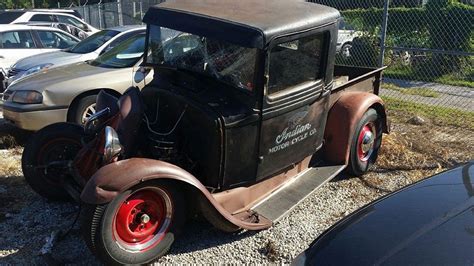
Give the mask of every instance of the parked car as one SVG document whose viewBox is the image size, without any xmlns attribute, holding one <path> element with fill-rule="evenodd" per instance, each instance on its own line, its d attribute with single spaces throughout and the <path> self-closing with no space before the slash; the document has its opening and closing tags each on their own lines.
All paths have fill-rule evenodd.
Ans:
<svg viewBox="0 0 474 266">
<path fill-rule="evenodd" d="M 241 229 L 259 230 L 268 228 L 317 188 L 345 169 L 356 175 L 363 175 L 376 160 L 383 133 L 389 129 L 383 102 L 377 95 L 380 87 L 382 69 L 334 66 L 339 12 L 332 8 L 302 1 L 273 0 L 271 5 L 261 0 L 228 1 L 196 0 L 192 1 L 169 1 L 150 8 L 144 18 L 147 27 L 144 67 L 154 69 L 154 79 L 141 90 L 129 88 L 119 100 L 103 91 L 97 97 L 97 111 L 83 127 L 69 123 L 56 123 L 39 130 L 25 147 L 22 158 L 22 167 L 26 182 L 39 194 L 50 199 L 73 199 L 82 202 L 81 224 L 83 236 L 88 246 L 105 264 L 144 264 L 166 254 L 178 236 L 188 214 L 201 212 L 215 227 L 231 233 Z M 37 99 L 40 95 L 29 92 L 21 95 L 23 99 Z M 344 75 L 345 83 L 335 86 L 334 81 Z M 174 32 L 174 39 L 163 38 L 168 31 Z M 48 93 L 46 89 L 43 94 L 46 101 Z"/>
<path fill-rule="evenodd" d="M 309 247 L 294 260 L 293 265 L 474 265 L 474 160 L 464 165 L 435 175 L 427 179 L 404 188 L 367 205 L 340 221 L 325 232 L 312 243 Z"/>
<path fill-rule="evenodd" d="M 56 9 L 21 9 L 17 10 L 10 10 L 0 11 L 0 24 L 22 24 L 30 22 L 50 22 L 63 23 L 71 25 L 77 27 L 90 35 L 98 31 L 99 30 L 88 24 L 84 21 L 78 12 L 74 10 Z"/>
<path fill-rule="evenodd" d="M 24 24 L 24 25 L 37 26 L 43 26 L 57 28 L 66 32 L 82 40 L 90 36 L 86 32 L 79 28 L 69 24 L 54 22 L 29 22 Z"/>
<path fill-rule="evenodd" d="M 3 97 L 3 113 L 4 119 L 11 122 L 17 127 L 28 130 L 38 130 L 52 123 L 69 121 L 83 124 L 89 116 L 95 112 L 95 101 L 98 93 L 102 88 L 114 95 L 118 96 L 131 86 L 137 86 L 141 89 L 153 75 L 140 69 L 139 65 L 144 48 L 144 32 L 133 36 L 108 52 L 89 62 L 82 62 L 52 69 L 40 74 L 30 76 L 16 82 L 7 88 Z"/>
<path fill-rule="evenodd" d="M 68 48 L 77 44 L 80 40 L 76 37 L 70 34 L 56 28 L 19 25 L 0 25 L 0 69 L 3 69 L 0 73 L 4 73 L 8 72 L 11 65 L 23 58 L 33 55 Z M 0 88 L 2 92 L 5 78 L 4 74 L 0 74 Z"/>
<path fill-rule="evenodd" d="M 56 67 L 74 63 L 92 60 L 128 39 L 134 36 L 145 32 L 145 27 L 141 26 L 119 26 L 97 32 L 69 49 L 30 56 L 17 61 L 8 72 L 6 83 L 7 86 L 16 80 L 46 69 L 50 69 Z"/>
<path fill-rule="evenodd" d="M 351 25 L 347 23 L 344 19 L 341 19 L 339 25 L 338 37 L 337 41 L 336 52 L 341 54 L 346 57 L 350 57 L 350 50 L 352 47 L 352 43 L 355 38 L 362 36 L 362 32 L 360 31 L 355 30 L 355 28 Z"/>
</svg>

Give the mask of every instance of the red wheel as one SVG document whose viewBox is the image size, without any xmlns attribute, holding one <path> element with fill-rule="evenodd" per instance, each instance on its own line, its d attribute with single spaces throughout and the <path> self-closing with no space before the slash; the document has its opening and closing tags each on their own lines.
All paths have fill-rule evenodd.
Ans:
<svg viewBox="0 0 474 266">
<path fill-rule="evenodd" d="M 169 195 L 162 188 L 145 188 L 132 194 L 123 202 L 115 215 L 113 230 L 114 237 L 122 248 L 132 252 L 146 250 L 155 246 L 160 242 L 168 231 L 173 217 L 173 206 Z"/>
<path fill-rule="evenodd" d="M 185 206 L 182 194 L 174 184 L 164 181 L 147 181 L 120 194 L 112 201 L 104 205 L 86 205 L 81 212 L 81 226 L 84 239 L 90 250 L 106 264 L 143 264 L 153 261 L 167 253 L 184 223 L 186 214 Z"/>
<path fill-rule="evenodd" d="M 365 162 L 369 160 L 374 151 L 374 147 L 376 135 L 377 134 L 376 129 L 376 127 L 373 122 L 369 122 L 363 126 L 359 134 L 357 145 L 357 153 L 360 161 Z"/>
<path fill-rule="evenodd" d="M 356 126 L 351 145 L 348 169 L 350 173 L 356 176 L 360 176 L 369 170 L 370 166 L 374 164 L 378 155 L 378 151 L 380 147 L 382 139 L 382 126 L 381 119 L 375 109 L 369 109 L 362 117 Z"/>
</svg>

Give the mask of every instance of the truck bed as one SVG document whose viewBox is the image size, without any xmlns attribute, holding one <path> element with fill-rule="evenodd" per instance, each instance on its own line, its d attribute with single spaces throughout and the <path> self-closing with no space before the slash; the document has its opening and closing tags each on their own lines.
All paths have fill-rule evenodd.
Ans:
<svg viewBox="0 0 474 266">
<path fill-rule="evenodd" d="M 341 92 L 350 91 L 361 91 L 370 92 L 378 95 L 380 89 L 382 78 L 382 72 L 386 67 L 379 68 L 359 67 L 350 66 L 336 65 L 334 69 L 334 83 L 333 88 L 331 92 L 330 106 L 340 97 Z"/>
</svg>

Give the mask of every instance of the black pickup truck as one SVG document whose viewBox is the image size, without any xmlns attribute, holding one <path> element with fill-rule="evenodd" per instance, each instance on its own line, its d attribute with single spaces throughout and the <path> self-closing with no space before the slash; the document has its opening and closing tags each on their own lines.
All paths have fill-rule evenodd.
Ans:
<svg viewBox="0 0 474 266">
<path fill-rule="evenodd" d="M 98 94 L 97 112 L 84 127 L 63 123 L 49 126 L 39 131 L 24 151 L 23 168 L 26 179 L 35 191 L 48 198 L 59 199 L 73 198 L 83 203 L 81 222 L 86 242 L 93 252 L 106 263 L 136 264 L 153 261 L 167 252 L 178 235 L 188 214 L 199 212 L 216 227 L 228 232 L 244 229 L 259 230 L 269 227 L 320 186 L 345 169 L 353 175 L 363 175 L 376 160 L 383 133 L 389 130 L 384 103 L 377 95 L 380 87 L 382 70 L 334 65 L 340 13 L 333 8 L 301 1 L 274 0 L 270 2 L 255 0 L 198 0 L 166 2 L 150 8 L 143 19 L 147 26 L 146 51 L 141 71 L 154 70 L 154 80 L 141 91 L 131 88 L 117 101 L 105 93 Z"/>
</svg>

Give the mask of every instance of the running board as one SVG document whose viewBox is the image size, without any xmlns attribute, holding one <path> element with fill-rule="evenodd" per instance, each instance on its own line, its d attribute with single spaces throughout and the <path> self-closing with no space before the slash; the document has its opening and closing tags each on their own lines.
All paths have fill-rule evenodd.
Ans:
<svg viewBox="0 0 474 266">
<path fill-rule="evenodd" d="M 313 193 L 317 189 L 340 173 L 347 166 L 343 165 L 336 165 L 334 166 L 326 166 L 314 167 L 309 169 L 301 175 L 271 194 L 251 210 L 275 223 L 282 218 L 307 197 Z"/>
</svg>

